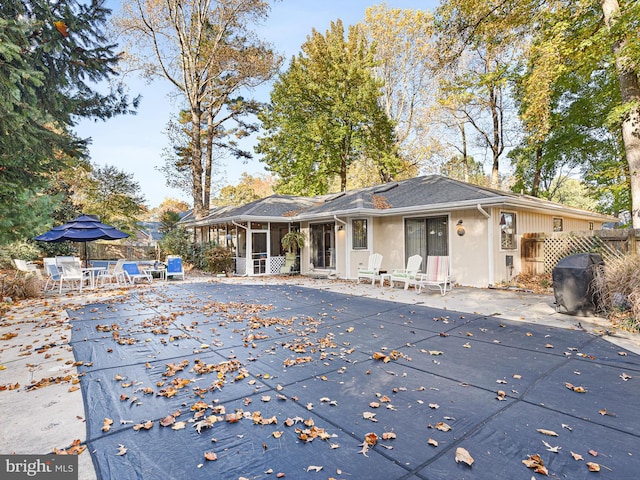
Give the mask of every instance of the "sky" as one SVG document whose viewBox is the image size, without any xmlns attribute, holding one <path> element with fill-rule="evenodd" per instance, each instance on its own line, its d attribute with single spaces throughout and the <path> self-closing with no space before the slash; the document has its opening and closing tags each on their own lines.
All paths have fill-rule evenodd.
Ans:
<svg viewBox="0 0 640 480">
<path fill-rule="evenodd" d="M 91 161 L 98 166 L 111 165 L 133 176 L 146 200 L 149 208 L 158 207 L 165 198 L 173 198 L 192 203 L 190 193 L 166 187 L 164 175 L 157 169 L 165 164 L 161 152 L 170 145 L 164 131 L 168 122 L 179 110 L 180 106 L 170 94 L 175 92 L 166 80 L 157 80 L 150 84 L 129 74 L 126 79 L 130 97 L 143 96 L 136 115 L 119 116 L 105 121 L 82 120 L 74 130 L 82 138 L 90 138 L 89 153 Z M 262 38 L 272 44 L 275 50 L 287 60 L 299 53 L 301 46 L 314 28 L 324 34 L 333 20 L 341 19 L 346 28 L 364 19 L 365 9 L 384 2 L 371 0 L 281 0 L 272 4 L 271 14 L 264 24 L 255 28 Z M 265 168 L 254 153 L 254 159 L 245 163 L 231 157 L 223 161 L 217 176 L 223 185 L 236 184 L 243 172 L 253 175 L 265 174 Z M 435 10 L 438 0 L 385 0 L 386 7 L 393 8 Z M 266 103 L 269 99 L 270 85 L 266 85 L 247 95 Z M 121 0 L 107 0 L 107 6 L 115 12 L 120 8 Z M 254 136 L 249 145 L 256 144 Z"/>
</svg>

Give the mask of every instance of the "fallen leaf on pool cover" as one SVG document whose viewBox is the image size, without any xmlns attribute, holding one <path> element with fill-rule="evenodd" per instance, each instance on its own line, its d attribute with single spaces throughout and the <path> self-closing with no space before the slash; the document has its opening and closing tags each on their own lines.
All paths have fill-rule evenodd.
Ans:
<svg viewBox="0 0 640 480">
<path fill-rule="evenodd" d="M 136 431 L 143 429 L 148 430 L 153 427 L 154 422 L 150 420 L 144 423 L 140 423 L 133 426 L 133 429 Z"/>
<path fill-rule="evenodd" d="M 53 448 L 53 453 L 57 455 L 80 455 L 86 449 L 86 445 L 82 445 L 81 439 L 77 439 L 72 442 L 70 447 L 66 449 L 61 449 Z"/>
<path fill-rule="evenodd" d="M 209 461 L 216 461 L 217 459 L 217 454 L 214 452 L 205 452 L 204 455 L 205 459 Z"/>
<path fill-rule="evenodd" d="M 428 444 L 433 446 L 436 447 L 439 445 L 437 441 L 431 438 L 429 438 L 427 442 Z"/>
<path fill-rule="evenodd" d="M 466 464 L 471 467 L 474 462 L 474 460 L 467 450 L 461 447 L 457 447 L 455 455 L 455 459 L 456 463 L 460 463 L 461 462 Z"/>
<path fill-rule="evenodd" d="M 594 450 L 589 450 L 589 452 L 588 453 L 593 456 L 596 457 L 598 456 L 598 452 Z"/>
<path fill-rule="evenodd" d="M 530 455 L 528 459 L 522 460 L 522 463 L 528 468 L 533 469 L 537 473 L 539 473 L 548 476 L 548 471 L 543 462 L 541 458 L 538 454 Z"/>
<path fill-rule="evenodd" d="M 549 443 L 545 442 L 547 441 L 542 440 L 542 442 L 545 446 L 548 452 L 549 451 L 555 453 L 559 453 L 559 450 L 562 448 L 559 446 L 552 447 Z"/>
<path fill-rule="evenodd" d="M 181 430 L 186 428 L 186 422 L 182 421 L 181 422 L 177 422 L 171 426 L 172 430 Z"/>
<path fill-rule="evenodd" d="M 586 465 L 587 465 L 590 472 L 599 472 L 600 470 L 600 465 L 594 462 L 587 462 Z"/>
<path fill-rule="evenodd" d="M 549 436 L 558 436 L 558 434 L 554 431 L 543 429 L 537 429 L 538 432 Z"/>
<path fill-rule="evenodd" d="M 376 417 L 376 414 L 371 412 L 363 412 L 363 418 L 369 420 L 373 422 L 377 422 L 378 420 L 374 417 Z"/>
<path fill-rule="evenodd" d="M 117 455 L 121 456 L 126 454 L 127 453 L 127 449 L 124 445 L 120 444 L 119 443 Z"/>
<path fill-rule="evenodd" d="M 321 466 L 315 466 L 311 465 L 307 467 L 307 472 L 312 471 L 318 472 L 324 468 Z"/>
<path fill-rule="evenodd" d="M 169 415 L 159 421 L 161 422 L 159 422 L 161 426 L 166 427 L 171 425 L 175 423 L 175 418 L 173 415 Z"/>
<path fill-rule="evenodd" d="M 444 422 L 439 422 L 433 427 L 436 429 L 441 431 L 446 432 L 451 430 L 451 426 Z"/>
<path fill-rule="evenodd" d="M 572 451 L 571 450 L 571 454 L 574 459 L 574 460 L 578 461 L 583 460 L 583 459 L 582 455 L 575 453 Z"/>
<path fill-rule="evenodd" d="M 372 432 L 365 434 L 365 444 L 370 446 L 374 446 L 377 444 L 378 440 L 378 435 Z"/>
<path fill-rule="evenodd" d="M 102 430 L 103 432 L 107 432 L 110 430 L 112 423 L 113 425 L 113 420 L 108 418 L 105 418 L 103 422 Z"/>
<path fill-rule="evenodd" d="M 383 439 L 386 440 L 396 439 L 397 438 L 395 433 L 393 432 L 384 432 L 382 436 Z"/>
<path fill-rule="evenodd" d="M 565 385 L 565 387 L 578 393 L 586 393 L 586 389 L 584 387 L 580 386 L 574 386 L 573 384 L 566 382 Z"/>
</svg>

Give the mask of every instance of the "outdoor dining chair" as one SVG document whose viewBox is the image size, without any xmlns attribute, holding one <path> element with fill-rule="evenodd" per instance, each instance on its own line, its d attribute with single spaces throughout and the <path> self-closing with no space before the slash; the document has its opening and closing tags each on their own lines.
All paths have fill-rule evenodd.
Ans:
<svg viewBox="0 0 640 480">
<path fill-rule="evenodd" d="M 62 271 L 59 280 L 59 293 L 61 294 L 64 283 L 66 282 L 70 288 L 74 288 L 77 281 L 81 293 L 85 283 L 89 284 L 91 280 L 89 276 L 83 273 L 81 266 L 76 262 L 64 262 L 64 261 L 59 264 Z"/>
<path fill-rule="evenodd" d="M 47 279 L 44 286 L 44 291 L 53 290 L 56 286 L 60 286 L 61 273 L 55 263 L 45 262 L 44 265 Z"/>
</svg>

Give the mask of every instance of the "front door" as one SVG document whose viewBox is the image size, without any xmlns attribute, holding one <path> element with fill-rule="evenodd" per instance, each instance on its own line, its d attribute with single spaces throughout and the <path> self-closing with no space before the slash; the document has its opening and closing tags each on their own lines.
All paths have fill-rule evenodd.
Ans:
<svg viewBox="0 0 640 480">
<path fill-rule="evenodd" d="M 310 226 L 311 236 L 311 261 L 315 268 L 320 268 L 335 269 L 335 226 L 334 222 L 320 224 L 314 224 Z"/>
<path fill-rule="evenodd" d="M 253 271 L 254 274 L 263 274 L 267 272 L 267 232 L 263 231 L 252 232 L 252 249 Z"/>
</svg>

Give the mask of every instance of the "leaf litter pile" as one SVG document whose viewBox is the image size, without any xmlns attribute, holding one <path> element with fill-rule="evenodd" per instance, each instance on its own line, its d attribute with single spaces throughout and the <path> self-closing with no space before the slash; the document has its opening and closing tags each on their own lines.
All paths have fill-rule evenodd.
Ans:
<svg viewBox="0 0 640 480">
<path fill-rule="evenodd" d="M 346 295 L 307 301 L 301 288 L 267 291 L 262 302 L 238 301 L 256 294 L 241 289 L 221 295 L 217 285 L 184 296 L 155 293 L 139 294 L 140 303 L 132 302 L 115 312 L 84 312 L 72 342 L 84 376 L 82 382 L 89 411 L 95 401 L 103 415 L 88 419 L 88 443 L 99 464 L 114 465 L 113 457 L 121 459 L 123 470 L 138 460 L 137 449 L 160 449 L 157 468 L 178 468 L 194 479 L 225 471 L 225 478 L 301 478 L 322 473 L 324 478 L 352 478 L 368 470 L 378 478 L 398 478 L 433 461 L 444 462 L 451 471 L 487 469 L 486 450 L 466 440 L 467 432 L 520 398 L 528 380 L 512 363 L 499 370 L 511 373 L 493 378 L 498 387 L 479 386 L 470 370 L 468 377 L 452 378 L 446 362 L 458 363 L 484 346 L 502 343 L 483 327 L 475 328 L 463 316 L 433 315 L 430 309 L 390 314 L 391 324 L 378 320 L 379 314 L 360 319 L 344 307 Z M 511 458 L 510 471 L 554 476 L 553 463 L 571 471 L 605 472 L 614 470 L 613 452 L 602 453 L 602 443 L 588 449 L 590 438 L 578 438 L 571 425 L 527 425 L 521 452 Z M 585 398 L 597 386 L 581 383 L 576 369 L 570 378 L 562 378 L 553 388 Z M 590 359 L 576 348 L 568 347 L 554 358 Z M 616 379 L 625 386 L 635 389 L 632 370 Z M 537 338 L 530 348 L 553 349 L 548 338 Z M 470 406 L 481 400 L 490 408 L 478 417 Z M 614 417 L 614 405 L 594 411 L 600 418 Z M 94 363 L 84 362 L 82 355 L 97 359 Z M 537 337 L 523 330 L 522 338 Z M 110 398 L 97 399 L 96 391 Z M 420 323 L 432 330 L 419 331 Z M 496 331 L 507 327 L 497 323 Z"/>
</svg>

